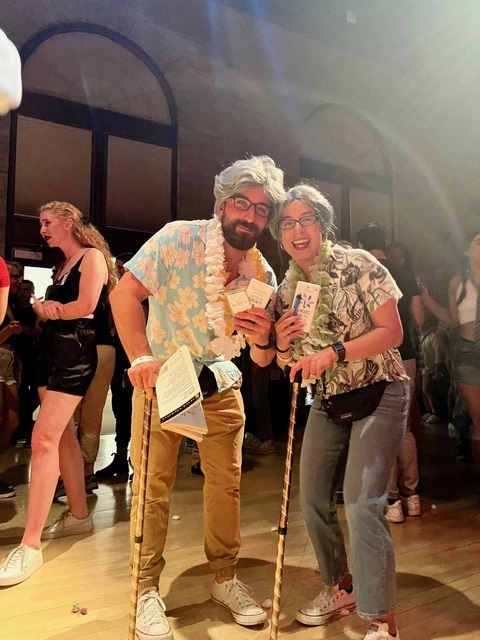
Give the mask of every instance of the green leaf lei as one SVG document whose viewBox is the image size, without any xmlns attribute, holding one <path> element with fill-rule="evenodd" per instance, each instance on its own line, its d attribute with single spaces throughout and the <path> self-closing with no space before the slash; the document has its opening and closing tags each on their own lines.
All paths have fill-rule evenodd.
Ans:
<svg viewBox="0 0 480 640">
<path fill-rule="evenodd" d="M 297 360 L 302 357 L 312 354 L 331 345 L 334 341 L 335 333 L 331 327 L 330 316 L 332 312 L 332 294 L 330 286 L 331 279 L 326 267 L 332 254 L 332 244 L 329 240 L 325 240 L 310 270 L 309 282 L 320 285 L 320 292 L 312 326 L 308 334 L 303 333 L 294 340 L 294 359 Z M 295 261 L 291 259 L 285 278 L 287 282 L 288 297 L 291 296 L 290 305 L 292 301 L 297 283 L 305 280 L 305 275 Z"/>
</svg>

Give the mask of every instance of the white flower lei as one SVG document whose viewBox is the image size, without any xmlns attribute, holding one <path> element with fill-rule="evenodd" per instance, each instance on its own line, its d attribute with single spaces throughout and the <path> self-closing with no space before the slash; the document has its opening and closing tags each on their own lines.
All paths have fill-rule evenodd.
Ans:
<svg viewBox="0 0 480 640">
<path fill-rule="evenodd" d="M 225 263 L 224 240 L 221 222 L 218 218 L 214 218 L 208 226 L 205 255 L 206 275 L 206 283 L 205 290 L 207 299 L 206 310 L 207 327 L 214 332 L 215 336 L 211 343 L 211 347 L 216 355 L 223 355 L 227 360 L 240 355 L 241 350 L 246 344 L 245 337 L 241 334 L 232 335 L 228 327 L 225 317 L 226 306 L 225 281 Z M 264 279 L 265 275 L 264 268 L 260 267 L 258 258 L 259 254 L 256 248 L 248 251 L 239 265 L 239 274 L 249 280 L 253 278 Z"/>
</svg>

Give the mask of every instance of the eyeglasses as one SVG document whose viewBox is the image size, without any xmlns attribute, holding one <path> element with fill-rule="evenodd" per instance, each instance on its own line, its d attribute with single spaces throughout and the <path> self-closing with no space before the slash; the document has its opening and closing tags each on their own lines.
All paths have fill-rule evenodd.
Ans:
<svg viewBox="0 0 480 640">
<path fill-rule="evenodd" d="M 233 196 L 229 199 L 232 199 L 235 208 L 241 211 L 248 211 L 253 205 L 255 212 L 255 214 L 261 217 L 267 218 L 271 215 L 272 211 L 272 207 L 264 203 L 254 203 L 244 196 Z"/>
<path fill-rule="evenodd" d="M 297 219 L 287 217 L 280 220 L 278 224 L 279 228 L 283 230 L 292 230 L 297 223 L 304 227 L 312 226 L 314 224 L 319 220 L 319 215 L 316 213 L 303 216 Z"/>
<path fill-rule="evenodd" d="M 21 280 L 22 278 L 22 276 L 17 274 L 11 274 L 10 277 L 10 279 L 17 280 Z"/>
</svg>

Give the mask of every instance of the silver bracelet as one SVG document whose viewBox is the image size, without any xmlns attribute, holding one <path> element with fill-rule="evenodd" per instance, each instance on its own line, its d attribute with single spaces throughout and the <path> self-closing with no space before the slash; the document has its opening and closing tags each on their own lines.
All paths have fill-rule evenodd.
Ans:
<svg viewBox="0 0 480 640">
<path fill-rule="evenodd" d="M 143 355 L 138 357 L 132 361 L 130 367 L 132 368 L 139 364 L 146 362 L 156 362 L 156 359 L 151 355 Z"/>
</svg>

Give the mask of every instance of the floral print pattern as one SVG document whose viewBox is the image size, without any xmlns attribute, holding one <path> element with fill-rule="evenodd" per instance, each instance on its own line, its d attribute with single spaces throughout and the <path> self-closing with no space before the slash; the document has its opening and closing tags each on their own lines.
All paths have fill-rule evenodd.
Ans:
<svg viewBox="0 0 480 640">
<path fill-rule="evenodd" d="M 205 257 L 208 227 L 214 220 L 197 220 L 193 221 L 176 221 L 167 224 L 143 245 L 137 253 L 125 266 L 151 294 L 149 298 L 149 312 L 147 326 L 147 337 L 154 356 L 163 362 L 184 344 L 188 345 L 198 374 L 203 365 L 209 366 L 215 374 L 220 390 L 235 383 L 241 377 L 237 367 L 222 355 L 215 356 L 211 348 L 211 343 L 215 336 L 208 328 L 206 313 L 207 298 L 205 293 L 206 279 Z M 226 290 L 233 291 L 246 288 L 249 281 L 244 274 L 227 285 Z M 264 258 L 260 257 L 269 284 L 276 287 L 276 279 L 273 271 Z"/>
<path fill-rule="evenodd" d="M 373 330 L 371 314 L 386 302 L 392 298 L 398 301 L 402 295 L 390 273 L 369 253 L 360 249 L 346 250 L 336 244 L 327 265 L 326 270 L 330 276 L 330 285 L 332 292 L 332 309 L 329 320 L 329 327 L 334 331 L 333 342 L 347 342 Z M 408 379 L 403 367 L 400 355 L 397 349 L 391 349 L 375 356 L 343 363 L 337 363 L 325 371 L 324 382 L 324 397 L 348 392 L 381 380 L 395 381 Z M 279 285 L 277 310 L 283 314 L 291 305 L 291 293 L 285 280 Z M 301 353 L 294 353 L 297 359 L 307 354 Z"/>
</svg>

